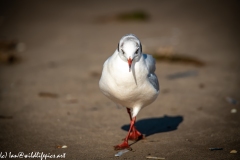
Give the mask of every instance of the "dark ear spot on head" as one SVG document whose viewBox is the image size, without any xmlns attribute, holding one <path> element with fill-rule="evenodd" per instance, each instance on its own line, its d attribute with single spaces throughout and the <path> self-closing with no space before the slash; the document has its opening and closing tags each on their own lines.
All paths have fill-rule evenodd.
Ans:
<svg viewBox="0 0 240 160">
<path fill-rule="evenodd" d="M 118 42 L 118 46 L 117 49 L 119 53 L 119 44 Z"/>
<path fill-rule="evenodd" d="M 122 42 L 121 47 L 122 48 L 124 44 L 124 42 Z"/>
<path fill-rule="evenodd" d="M 142 53 L 142 46 L 140 41 L 140 50 Z"/>
</svg>

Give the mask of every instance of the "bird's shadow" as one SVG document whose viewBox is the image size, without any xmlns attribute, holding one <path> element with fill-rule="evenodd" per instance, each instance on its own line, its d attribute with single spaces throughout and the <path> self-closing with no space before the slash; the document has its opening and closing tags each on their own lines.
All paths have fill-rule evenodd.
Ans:
<svg viewBox="0 0 240 160">
<path fill-rule="evenodd" d="M 135 125 L 138 131 L 139 131 L 146 136 L 146 137 L 157 133 L 166 132 L 172 131 L 177 129 L 179 125 L 183 120 L 183 116 L 169 116 L 165 115 L 164 117 L 152 118 L 142 119 L 136 122 Z M 131 125 L 127 124 L 121 127 L 123 130 L 128 131 L 130 126 Z"/>
</svg>

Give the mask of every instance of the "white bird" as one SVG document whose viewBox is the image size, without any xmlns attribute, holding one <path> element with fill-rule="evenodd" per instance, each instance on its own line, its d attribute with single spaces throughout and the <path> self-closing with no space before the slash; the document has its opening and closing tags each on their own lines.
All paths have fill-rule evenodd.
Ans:
<svg viewBox="0 0 240 160">
<path fill-rule="evenodd" d="M 131 122 L 129 131 L 123 143 L 115 146 L 114 147 L 115 150 L 119 150 L 127 148 L 130 149 L 128 142 L 128 140 L 139 140 L 145 137 L 138 131 L 134 125 L 136 120 L 136 116 L 142 108 L 152 103 L 157 97 L 159 93 L 159 86 L 158 79 L 154 72 L 155 72 L 155 62 L 154 58 L 150 55 L 142 53 L 142 48 L 140 40 L 136 36 L 132 34 L 127 34 L 121 38 L 117 48 L 113 55 L 108 58 L 104 63 L 101 78 L 99 82 L 99 86 L 104 95 L 111 99 L 113 101 L 119 106 L 126 107 L 130 117 Z"/>
</svg>

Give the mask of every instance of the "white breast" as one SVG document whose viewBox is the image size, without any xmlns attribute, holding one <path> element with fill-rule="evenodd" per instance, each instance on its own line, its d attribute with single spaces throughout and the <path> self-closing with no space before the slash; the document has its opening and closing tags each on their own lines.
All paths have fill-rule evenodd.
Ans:
<svg viewBox="0 0 240 160">
<path fill-rule="evenodd" d="M 144 63 L 144 59 L 142 57 L 139 62 L 135 63 L 135 66 L 134 66 L 137 84 L 134 79 L 133 72 L 129 72 L 128 64 L 124 61 L 120 59 L 116 52 L 105 62 L 101 78 L 99 84 L 102 91 L 105 95 L 116 103 L 129 108 L 138 107 L 142 108 L 153 102 L 157 98 L 158 92 L 151 84 L 148 79 L 148 69 Z"/>
</svg>

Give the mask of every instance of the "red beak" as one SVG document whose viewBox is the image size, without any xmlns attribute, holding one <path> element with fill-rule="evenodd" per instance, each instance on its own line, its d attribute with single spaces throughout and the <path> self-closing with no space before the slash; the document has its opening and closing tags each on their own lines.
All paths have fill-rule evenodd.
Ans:
<svg viewBox="0 0 240 160">
<path fill-rule="evenodd" d="M 132 60 L 129 56 L 128 62 L 129 68 L 129 73 L 131 70 Z"/>
</svg>

